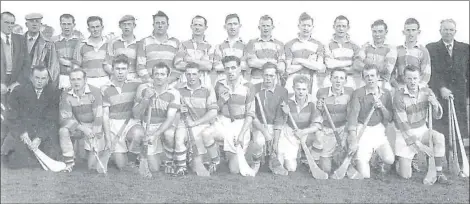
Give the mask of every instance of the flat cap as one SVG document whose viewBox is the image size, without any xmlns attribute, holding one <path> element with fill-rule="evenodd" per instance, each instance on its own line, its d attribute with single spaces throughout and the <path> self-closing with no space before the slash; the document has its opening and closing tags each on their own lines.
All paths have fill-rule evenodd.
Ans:
<svg viewBox="0 0 470 204">
<path fill-rule="evenodd" d="M 136 18 L 134 16 L 130 15 L 124 15 L 119 21 L 119 23 L 121 23 L 125 21 L 132 20 L 134 20 L 135 22 Z"/>
<path fill-rule="evenodd" d="M 27 20 L 38 19 L 42 19 L 43 17 L 43 15 L 39 13 L 30 13 L 26 15 L 25 18 Z"/>
</svg>

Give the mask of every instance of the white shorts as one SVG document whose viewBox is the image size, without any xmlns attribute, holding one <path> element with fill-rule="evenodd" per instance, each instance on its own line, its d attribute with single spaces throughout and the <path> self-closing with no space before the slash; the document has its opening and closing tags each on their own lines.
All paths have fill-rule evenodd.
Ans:
<svg viewBox="0 0 470 204">
<path fill-rule="evenodd" d="M 126 137 L 129 130 L 136 125 L 140 124 L 139 120 L 138 120 L 131 118 L 127 124 L 124 128 L 121 134 L 122 135 L 117 135 L 119 131 L 124 124 L 126 120 L 124 119 L 120 120 L 110 119 L 110 123 L 111 139 L 113 141 L 115 141 L 116 137 L 119 137 L 116 142 L 114 149 L 115 154 L 116 153 L 125 153 L 129 151 L 127 147 L 126 141 Z"/>
<path fill-rule="evenodd" d="M 292 160 L 296 161 L 298 152 L 300 147 L 300 141 L 294 134 L 294 130 L 290 127 L 286 125 L 282 129 L 278 145 L 279 145 L 278 154 L 278 158 L 280 161 L 285 160 Z"/>
<path fill-rule="evenodd" d="M 163 152 L 163 150 L 162 137 L 165 135 L 161 134 L 163 135 L 158 136 L 156 140 L 151 142 L 153 143 L 148 145 L 148 150 L 147 155 L 155 155 Z M 161 123 L 157 123 L 159 124 L 151 124 L 148 126 L 149 130 L 149 132 L 153 132 L 157 130 L 161 125 Z M 146 125 L 144 122 L 143 126 L 146 127 Z"/>
<path fill-rule="evenodd" d="M 232 153 L 236 154 L 236 148 L 234 144 L 234 140 L 238 140 L 238 136 L 244 123 L 244 119 L 239 119 L 232 122 L 229 118 L 219 115 L 216 120 L 212 126 L 214 129 L 216 137 L 215 139 L 219 142 L 223 141 L 224 147 L 224 151 L 232 152 Z M 243 150 L 244 150 L 245 154 L 250 141 L 250 128 L 244 134 Z"/>
<path fill-rule="evenodd" d="M 70 80 L 68 75 L 59 75 L 59 89 L 63 89 L 62 88 L 66 89 L 71 87 Z"/>
<path fill-rule="evenodd" d="M 396 142 L 395 147 L 396 151 L 394 155 L 409 159 L 413 159 L 414 155 L 417 154 L 417 150 L 407 145 L 404 138 L 402 133 L 400 130 L 396 129 Z M 429 129 L 425 124 L 420 127 L 412 129 L 410 129 L 410 132 L 416 136 L 417 136 L 417 140 L 423 143 L 424 144 L 428 144 L 429 142 Z M 436 148 L 434 148 L 435 157 L 442 157 L 445 155 L 445 151 L 440 151 L 440 149 Z M 437 134 L 442 134 L 436 131 L 432 131 L 435 138 Z"/>
<path fill-rule="evenodd" d="M 106 85 L 110 83 L 110 79 L 109 76 L 105 76 L 103 77 L 97 77 L 93 78 L 91 77 L 87 77 L 87 84 L 94 86 L 94 87 L 101 88 L 101 86 L 102 86 Z"/>
<path fill-rule="evenodd" d="M 290 75 L 289 75 L 286 81 L 285 87 L 288 91 L 289 94 L 294 94 L 293 83 L 293 79 L 298 75 L 303 75 L 310 79 L 310 75 L 309 74 L 305 74 L 295 73 Z M 316 95 L 316 93 L 319 88 L 318 82 L 316 74 L 313 75 L 312 84 L 309 85 L 312 87 L 312 92 L 308 94 L 311 94 L 314 98 Z"/>
<path fill-rule="evenodd" d="M 84 149 L 90 151 L 92 151 L 92 146 L 98 152 L 103 151 L 105 148 L 106 141 L 104 135 L 102 131 L 101 131 L 99 140 L 97 137 L 90 139 L 84 138 Z M 83 125 L 93 130 L 93 123 L 81 123 L 81 125 Z M 80 130 L 76 130 L 73 132 L 80 134 L 84 134 L 79 131 Z"/>
<path fill-rule="evenodd" d="M 383 145 L 390 145 L 388 140 L 385 134 L 385 128 L 382 123 L 380 123 L 374 126 L 370 126 L 366 127 L 362 136 L 359 140 L 358 144 L 358 148 L 356 156 L 357 159 L 363 161 L 370 161 L 371 158 L 374 151 Z M 359 124 L 356 131 L 358 135 L 360 133 L 359 132 L 363 126 L 362 124 Z"/>
<path fill-rule="evenodd" d="M 190 128 L 194 136 L 194 142 L 198 150 L 198 153 L 201 155 L 207 153 L 207 150 L 204 144 L 202 133 L 205 131 L 209 131 L 210 125 L 211 124 L 204 124 L 196 126 Z M 184 125 L 184 123 L 181 118 L 180 125 L 179 123 L 178 128 L 186 128 Z M 188 140 L 190 140 L 189 136 L 191 135 L 187 134 Z"/>
</svg>

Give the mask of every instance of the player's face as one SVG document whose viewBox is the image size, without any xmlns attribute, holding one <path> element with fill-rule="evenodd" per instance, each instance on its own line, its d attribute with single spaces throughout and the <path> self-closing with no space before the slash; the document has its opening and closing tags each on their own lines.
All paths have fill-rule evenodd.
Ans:
<svg viewBox="0 0 470 204">
<path fill-rule="evenodd" d="M 47 85 L 49 79 L 48 76 L 48 71 L 46 70 L 41 71 L 35 70 L 32 75 L 31 80 L 33 84 L 36 89 L 41 89 L 45 86 Z"/>
<path fill-rule="evenodd" d="M 236 61 L 230 61 L 224 64 L 225 72 L 229 81 L 233 81 L 238 79 L 240 75 L 241 71 L 241 67 L 239 65 L 238 66 Z"/>
<path fill-rule="evenodd" d="M 15 24 L 15 18 L 12 16 L 4 14 L 4 15 L 1 16 L 1 31 L 6 34 L 8 34 L 12 33 L 13 28 Z"/>
<path fill-rule="evenodd" d="M 136 26 L 135 21 L 133 20 L 127 20 L 129 21 L 124 21 L 119 24 L 120 29 L 122 30 L 122 34 L 125 36 L 129 36 L 133 35 L 134 30 Z"/>
<path fill-rule="evenodd" d="M 346 36 L 349 30 L 349 28 L 348 21 L 345 19 L 341 19 L 343 20 L 336 20 L 334 24 L 335 35 L 342 37 Z"/>
<path fill-rule="evenodd" d="M 270 36 L 272 35 L 272 31 L 274 28 L 274 26 L 271 20 L 261 20 L 259 21 L 259 25 L 258 27 L 261 33 L 261 36 Z"/>
<path fill-rule="evenodd" d="M 374 42 L 381 42 L 385 40 L 385 37 L 388 31 L 385 29 L 384 25 L 377 25 L 379 26 L 375 26 L 371 29 L 372 31 L 372 35 Z"/>
<path fill-rule="evenodd" d="M 405 76 L 404 80 L 406 85 L 409 90 L 416 90 L 418 87 L 419 83 L 421 80 L 420 74 L 419 71 L 405 71 L 404 76 L 405 74 Z"/>
<path fill-rule="evenodd" d="M 26 21 L 26 27 L 27 27 L 29 32 L 35 33 L 39 32 L 42 25 L 42 19 L 31 19 Z"/>
<path fill-rule="evenodd" d="M 157 16 L 154 18 L 154 22 L 153 24 L 154 30 L 157 34 L 164 35 L 167 33 L 167 30 L 169 26 L 168 22 L 165 17 L 161 16 Z"/>
<path fill-rule="evenodd" d="M 271 87 L 274 86 L 275 81 L 276 77 L 276 69 L 274 68 L 268 68 L 270 69 L 265 69 L 263 75 L 263 82 L 267 87 Z"/>
<path fill-rule="evenodd" d="M 330 80 L 331 82 L 333 87 L 336 89 L 341 89 L 343 88 L 345 83 L 346 83 L 346 73 L 342 71 L 336 71 L 331 75 Z"/>
<path fill-rule="evenodd" d="M 420 33 L 420 31 L 417 24 L 408 24 L 404 26 L 403 34 L 406 36 L 406 41 L 410 42 L 414 42 L 417 41 L 417 38 Z"/>
<path fill-rule="evenodd" d="M 191 26 L 192 31 L 194 35 L 204 35 L 204 33 L 207 28 L 207 25 L 206 27 L 204 19 L 200 18 L 196 18 L 194 19 L 193 20 Z"/>
<path fill-rule="evenodd" d="M 226 30 L 228 35 L 231 36 L 237 36 L 239 33 L 241 25 L 237 18 L 230 18 L 232 19 L 228 19 L 224 26 L 224 27 Z"/>
<path fill-rule="evenodd" d="M 441 24 L 440 31 L 441 36 L 443 40 L 449 41 L 453 41 L 456 33 L 456 27 L 453 23 L 449 22 L 445 22 Z"/>
<path fill-rule="evenodd" d="M 113 71 L 114 75 L 119 82 L 122 82 L 126 80 L 127 79 L 128 69 L 128 65 L 124 63 L 117 63 L 119 64 L 114 64 L 113 69 Z"/>
<path fill-rule="evenodd" d="M 75 25 L 72 18 L 61 18 L 60 23 L 61 30 L 63 35 L 68 36 L 72 35 L 72 33 L 74 29 Z"/>
<path fill-rule="evenodd" d="M 187 83 L 190 85 L 194 85 L 198 83 L 200 78 L 199 70 L 196 68 L 187 68 L 185 74 L 185 75 L 187 79 Z"/>
<path fill-rule="evenodd" d="M 93 38 L 98 38 L 102 36 L 102 32 L 104 27 L 103 26 L 99 20 L 97 20 L 88 23 L 88 30 Z"/>
<path fill-rule="evenodd" d="M 154 84 L 160 86 L 165 84 L 168 76 L 168 72 L 166 68 L 162 67 L 164 68 L 154 68 L 153 74 Z"/>
<path fill-rule="evenodd" d="M 363 73 L 363 79 L 368 87 L 372 87 L 377 86 L 377 82 L 379 78 L 378 74 L 376 69 L 372 69 L 370 70 L 364 70 Z"/>
<path fill-rule="evenodd" d="M 74 72 L 70 74 L 70 83 L 73 90 L 78 91 L 84 87 L 85 87 L 86 81 L 82 72 Z"/>
<path fill-rule="evenodd" d="M 313 27 L 313 22 L 310 18 L 309 20 L 305 20 L 300 22 L 298 26 L 300 33 L 305 36 L 310 36 L 312 32 L 314 25 Z"/>
<path fill-rule="evenodd" d="M 298 98 L 302 99 L 306 97 L 308 93 L 308 84 L 306 83 L 295 83 L 293 87 L 294 89 L 295 97 Z"/>
</svg>

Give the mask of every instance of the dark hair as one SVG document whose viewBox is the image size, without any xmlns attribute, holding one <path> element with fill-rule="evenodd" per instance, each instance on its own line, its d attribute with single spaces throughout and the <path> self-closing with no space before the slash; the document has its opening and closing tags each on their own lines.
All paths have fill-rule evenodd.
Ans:
<svg viewBox="0 0 470 204">
<path fill-rule="evenodd" d="M 271 68 L 275 69 L 276 73 L 278 72 L 277 65 L 271 62 L 266 62 L 268 63 L 263 64 L 262 69 L 263 71 L 267 69 L 271 69 Z"/>
<path fill-rule="evenodd" d="M 31 75 L 33 75 L 34 71 L 38 71 L 40 72 L 45 71 L 49 71 L 46 69 L 48 68 L 42 65 L 36 65 L 32 67 L 32 70 Z"/>
<path fill-rule="evenodd" d="M 349 20 L 346 16 L 342 15 L 340 15 L 336 17 L 334 21 L 334 25 L 336 22 L 337 21 L 342 20 L 346 20 L 347 22 L 348 27 L 349 25 Z"/>
<path fill-rule="evenodd" d="M 153 17 L 153 21 L 155 21 L 155 18 L 158 17 L 165 17 L 168 24 L 169 24 L 169 18 L 164 12 L 160 11 L 157 12 L 157 13 L 152 16 Z"/>
<path fill-rule="evenodd" d="M 346 70 L 342 68 L 336 68 L 332 69 L 332 70 L 330 74 L 331 76 L 336 72 L 342 72 L 346 74 Z"/>
<path fill-rule="evenodd" d="M 103 25 L 103 21 L 101 17 L 97 16 L 90 16 L 89 18 L 88 16 L 87 23 L 88 27 L 90 22 L 99 21 L 102 27 Z"/>
<path fill-rule="evenodd" d="M 72 19 L 72 21 L 75 25 L 75 19 L 73 15 L 69 14 L 62 14 L 59 19 L 61 23 L 62 19 L 66 18 L 64 19 Z"/>
<path fill-rule="evenodd" d="M 225 19 L 225 23 L 227 23 L 228 20 L 232 18 L 237 18 L 237 19 L 240 24 L 240 19 L 238 15 L 236 14 L 228 14 Z"/>
<path fill-rule="evenodd" d="M 388 31 L 388 27 L 386 23 L 381 19 L 374 21 L 372 25 L 371 26 L 372 29 L 373 27 L 383 25 L 386 31 L 387 29 Z"/>
<path fill-rule="evenodd" d="M 260 17 L 260 21 L 263 20 L 270 20 L 272 24 L 273 25 L 274 25 L 274 21 L 273 21 L 272 17 L 271 17 L 268 15 L 264 15 Z"/>
<path fill-rule="evenodd" d="M 305 12 L 303 12 L 299 17 L 299 21 L 298 19 L 299 25 L 302 21 L 311 20 L 313 24 L 314 19 L 313 21 L 313 19 L 310 15 Z"/>
<path fill-rule="evenodd" d="M 293 82 L 293 86 L 295 86 L 295 84 L 301 83 L 305 83 L 309 86 L 310 81 L 308 77 L 304 75 L 298 75 L 294 77 Z"/>
<path fill-rule="evenodd" d="M 376 73 L 378 76 L 379 72 L 379 67 L 378 69 L 377 65 L 373 64 L 365 64 L 364 69 L 362 71 L 361 75 L 364 76 L 364 71 L 375 70 L 376 70 Z"/>
<path fill-rule="evenodd" d="M 3 15 L 7 15 L 11 16 L 16 19 L 16 18 L 14 14 L 8 11 L 3 12 L 1 13 L 1 17 L 3 17 Z"/>
<path fill-rule="evenodd" d="M 200 15 L 197 15 L 194 17 L 193 18 L 191 21 L 191 25 L 193 23 L 194 19 L 199 18 L 203 19 L 204 21 L 204 25 L 207 26 L 207 19 L 204 17 Z"/>
<path fill-rule="evenodd" d="M 229 62 L 234 61 L 237 63 L 237 66 L 240 66 L 241 62 L 240 58 L 239 58 L 235 56 L 226 56 L 220 61 L 222 61 L 222 65 L 223 63 L 224 65 Z"/>
<path fill-rule="evenodd" d="M 158 63 L 152 67 L 151 74 L 150 76 L 153 76 L 155 72 L 156 69 L 160 69 L 165 68 L 167 71 L 167 75 L 169 75 L 171 71 L 170 67 L 165 63 L 164 62 L 160 62 Z"/>
<path fill-rule="evenodd" d="M 418 21 L 414 18 L 409 18 L 405 21 L 405 25 L 407 25 L 416 24 L 418 27 L 419 30 L 420 26 L 420 25 Z"/>
<path fill-rule="evenodd" d="M 114 66 L 116 64 L 124 64 L 128 65 L 130 64 L 129 59 L 126 55 L 122 54 L 120 54 L 118 55 L 113 58 L 112 65 Z"/>
<path fill-rule="evenodd" d="M 417 71 L 420 73 L 421 73 L 421 69 L 418 67 L 414 65 L 409 64 L 409 65 L 406 66 L 404 70 L 404 74 L 405 73 L 408 71 L 412 72 Z"/>
<path fill-rule="evenodd" d="M 83 70 L 85 69 L 79 68 L 78 69 L 74 69 L 69 72 L 69 76 L 73 73 L 81 72 L 82 73 L 84 78 L 88 77 L 87 76 L 86 72 Z"/>
</svg>

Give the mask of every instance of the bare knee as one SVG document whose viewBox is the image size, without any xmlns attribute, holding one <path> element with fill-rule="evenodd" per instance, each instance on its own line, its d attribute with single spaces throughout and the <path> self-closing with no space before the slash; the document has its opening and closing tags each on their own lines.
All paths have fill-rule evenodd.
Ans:
<svg viewBox="0 0 470 204">
<path fill-rule="evenodd" d="M 175 131 L 172 129 L 165 131 L 163 135 L 163 139 L 164 143 L 168 146 L 173 146 L 173 144 L 175 137 L 176 131 Z"/>
<path fill-rule="evenodd" d="M 145 131 L 143 127 L 139 125 L 135 125 L 128 131 L 127 135 L 127 139 L 131 141 L 141 141 L 145 134 Z"/>
<path fill-rule="evenodd" d="M 212 135 L 212 133 L 211 128 L 205 128 L 200 134 L 204 144 L 206 146 L 212 145 L 214 143 L 215 139 Z"/>
<path fill-rule="evenodd" d="M 253 137 L 253 142 L 255 149 L 255 150 L 260 151 L 261 151 L 265 144 L 265 139 L 263 135 L 261 134 L 254 134 Z"/>
</svg>

